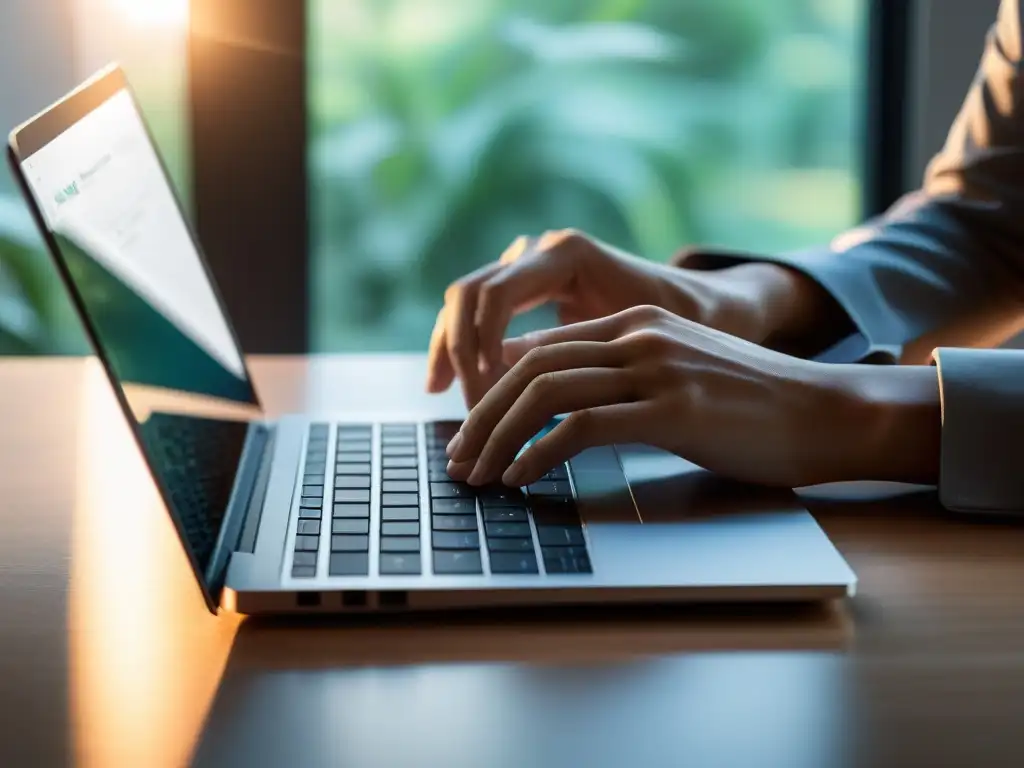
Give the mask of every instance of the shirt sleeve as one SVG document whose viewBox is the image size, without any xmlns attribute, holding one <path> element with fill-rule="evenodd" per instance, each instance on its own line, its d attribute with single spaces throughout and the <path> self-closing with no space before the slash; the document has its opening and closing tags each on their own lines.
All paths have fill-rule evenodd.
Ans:
<svg viewBox="0 0 1024 768">
<path fill-rule="evenodd" d="M 897 362 L 908 344 L 924 339 L 927 351 L 938 345 L 963 346 L 999 343 L 1017 329 L 1024 305 L 1024 82 L 1021 77 L 1021 0 L 1002 0 L 996 24 L 989 30 L 979 69 L 942 150 L 929 164 L 922 188 L 904 197 L 883 215 L 837 237 L 829 246 L 772 256 L 695 252 L 676 261 L 687 267 L 713 269 L 753 258 L 778 262 L 804 272 L 826 289 L 846 313 L 851 327 L 832 329 L 833 360 Z"/>
<path fill-rule="evenodd" d="M 942 416 L 939 483 L 939 502 L 949 510 L 977 513 L 1018 513 L 1024 510 L 1024 474 L 1020 465 L 1018 446 L 1024 432 L 1024 350 L 980 350 L 957 348 L 940 348 L 934 352 L 933 359 L 938 368 Z"/>
</svg>

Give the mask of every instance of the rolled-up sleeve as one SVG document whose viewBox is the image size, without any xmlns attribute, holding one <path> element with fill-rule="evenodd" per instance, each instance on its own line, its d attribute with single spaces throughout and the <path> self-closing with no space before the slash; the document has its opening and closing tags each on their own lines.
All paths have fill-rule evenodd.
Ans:
<svg viewBox="0 0 1024 768">
<path fill-rule="evenodd" d="M 1018 446 L 1024 435 L 1024 350 L 978 350 L 958 348 L 940 348 L 934 352 L 933 358 L 938 369 L 942 416 L 939 482 L 939 495 L 942 506 L 955 511 L 995 513 L 1024 511 L 1024 474 L 1021 470 Z"/>
</svg>

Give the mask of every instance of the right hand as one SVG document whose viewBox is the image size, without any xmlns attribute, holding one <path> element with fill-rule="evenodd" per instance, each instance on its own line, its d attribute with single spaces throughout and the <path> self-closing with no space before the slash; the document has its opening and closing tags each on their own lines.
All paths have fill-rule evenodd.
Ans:
<svg viewBox="0 0 1024 768">
<path fill-rule="evenodd" d="M 640 305 L 655 305 L 676 315 L 755 343 L 761 343 L 783 323 L 777 308 L 791 298 L 793 273 L 776 265 L 760 262 L 746 263 L 714 271 L 691 270 L 650 262 L 617 250 L 575 230 L 548 232 L 539 238 L 519 237 L 495 263 L 489 264 L 453 283 L 445 293 L 445 303 L 438 315 L 429 348 L 427 391 L 435 393 L 447 390 L 458 376 L 467 405 L 472 408 L 509 368 L 503 358 L 503 338 L 511 317 L 550 301 L 556 302 L 560 321 L 565 324 L 597 319 Z"/>
</svg>

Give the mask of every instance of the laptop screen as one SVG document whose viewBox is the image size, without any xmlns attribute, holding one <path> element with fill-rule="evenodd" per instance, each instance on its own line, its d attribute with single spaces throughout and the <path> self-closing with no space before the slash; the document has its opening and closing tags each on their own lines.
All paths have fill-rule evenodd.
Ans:
<svg viewBox="0 0 1024 768">
<path fill-rule="evenodd" d="M 246 423 L 147 412 L 138 405 L 140 397 L 166 396 L 254 405 L 258 403 L 235 337 L 135 102 L 117 70 L 95 86 L 87 108 L 67 113 L 35 147 L 18 146 L 20 169 L 58 253 L 93 341 L 135 422 L 144 451 L 200 577 L 207 571 L 238 466 L 246 431 Z M 84 96 L 74 95 L 51 111 L 53 115 Z"/>
</svg>

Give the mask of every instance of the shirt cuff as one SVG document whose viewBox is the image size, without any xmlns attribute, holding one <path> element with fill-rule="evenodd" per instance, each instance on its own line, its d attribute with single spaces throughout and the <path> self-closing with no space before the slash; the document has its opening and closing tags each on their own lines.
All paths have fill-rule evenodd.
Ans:
<svg viewBox="0 0 1024 768">
<path fill-rule="evenodd" d="M 1024 480 L 1018 447 L 1024 436 L 1024 351 L 941 348 L 934 351 L 932 359 L 938 368 L 942 420 L 939 496 L 942 506 L 954 511 L 984 513 L 1024 512 Z"/>
<path fill-rule="evenodd" d="M 720 269 L 745 262 L 760 261 L 786 266 L 801 272 L 816 282 L 831 295 L 850 320 L 854 333 L 836 339 L 834 345 L 813 358 L 825 362 L 895 364 L 900 358 L 903 346 L 886 341 L 900 337 L 891 310 L 868 271 L 828 246 L 794 252 L 768 255 L 695 249 L 682 252 L 674 261 L 678 266 L 702 270 Z"/>
</svg>

